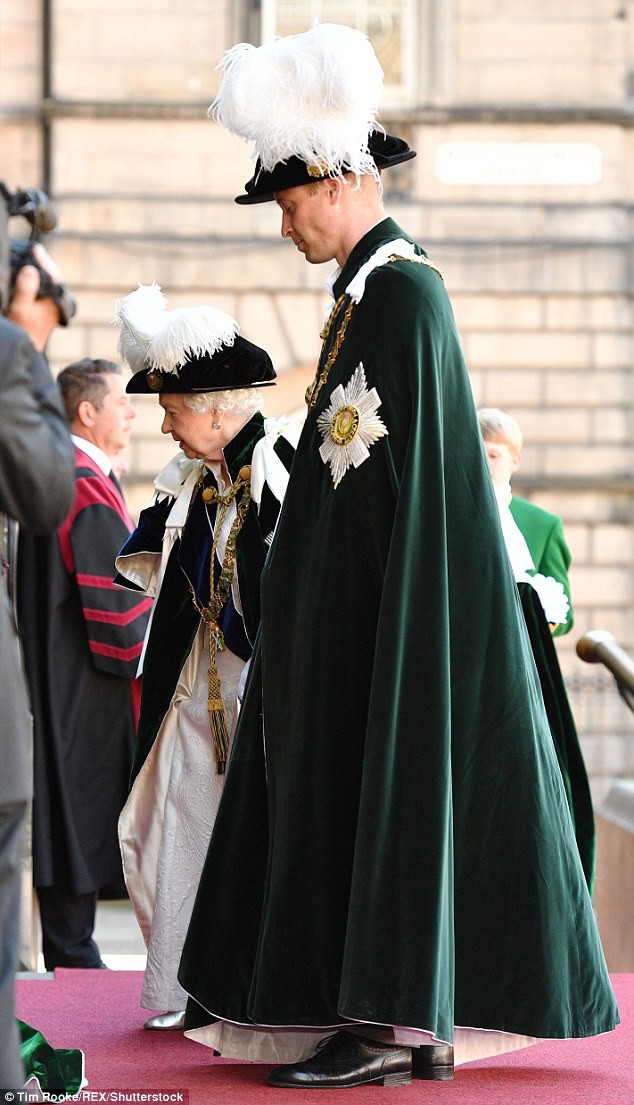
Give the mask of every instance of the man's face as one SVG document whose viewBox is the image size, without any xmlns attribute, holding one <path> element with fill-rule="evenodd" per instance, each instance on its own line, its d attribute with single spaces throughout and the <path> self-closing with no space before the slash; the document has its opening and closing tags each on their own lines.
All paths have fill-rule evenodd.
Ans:
<svg viewBox="0 0 634 1105">
<path fill-rule="evenodd" d="M 114 373 L 106 373 L 103 377 L 107 385 L 108 389 L 99 409 L 95 408 L 93 435 L 94 442 L 109 457 L 114 457 L 128 445 L 132 421 L 136 416 L 136 412 L 125 391 L 122 377 Z"/>
<path fill-rule="evenodd" d="M 281 234 L 283 238 L 291 238 L 296 247 L 310 263 L 315 264 L 331 261 L 336 255 L 336 245 L 333 233 L 335 212 L 331 202 L 331 194 L 326 181 L 314 188 L 309 185 L 302 185 L 277 192 L 275 196 L 276 201 L 282 212 Z"/>
<path fill-rule="evenodd" d="M 501 487 L 510 484 L 511 476 L 519 466 L 519 460 L 511 449 L 505 442 L 485 440 L 484 445 L 494 486 Z"/>
</svg>

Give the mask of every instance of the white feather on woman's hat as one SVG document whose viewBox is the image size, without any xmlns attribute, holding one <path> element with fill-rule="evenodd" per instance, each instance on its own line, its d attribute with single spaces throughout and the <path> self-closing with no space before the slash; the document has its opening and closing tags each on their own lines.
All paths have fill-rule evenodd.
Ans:
<svg viewBox="0 0 634 1105">
<path fill-rule="evenodd" d="M 383 138 L 376 120 L 383 83 L 383 71 L 366 34 L 346 26 L 323 23 L 306 32 L 277 39 L 258 48 L 244 42 L 229 49 L 218 65 L 223 74 L 218 94 L 208 111 L 213 118 L 233 133 L 253 143 L 257 166 L 250 198 L 239 198 L 238 202 L 257 202 L 272 198 L 272 191 L 347 172 L 377 175 L 377 160 L 369 139 Z M 392 139 L 407 151 L 402 161 L 415 155 L 403 142 Z M 259 176 L 265 177 L 265 186 L 253 192 Z"/>
<path fill-rule="evenodd" d="M 209 306 L 185 307 L 167 311 L 167 301 L 158 284 L 140 286 L 117 303 L 117 318 L 120 328 L 118 352 L 134 372 L 126 387 L 126 392 L 147 394 L 159 391 L 174 393 L 203 392 L 267 386 L 274 384 L 276 374 L 267 352 L 240 336 L 238 322 L 222 310 Z"/>
</svg>

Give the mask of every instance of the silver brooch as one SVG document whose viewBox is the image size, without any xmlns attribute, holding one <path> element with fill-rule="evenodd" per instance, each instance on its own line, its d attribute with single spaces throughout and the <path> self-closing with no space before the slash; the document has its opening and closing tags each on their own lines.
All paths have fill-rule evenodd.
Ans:
<svg viewBox="0 0 634 1105">
<path fill-rule="evenodd" d="M 317 417 L 317 424 L 324 440 L 319 450 L 323 462 L 329 464 L 335 488 L 338 486 L 350 466 L 358 467 L 369 457 L 369 448 L 381 437 L 387 435 L 388 431 L 380 416 L 376 413 L 382 402 L 375 388 L 368 389 L 363 365 L 360 361 L 347 385 L 338 385 L 331 394 L 329 407 Z"/>
</svg>

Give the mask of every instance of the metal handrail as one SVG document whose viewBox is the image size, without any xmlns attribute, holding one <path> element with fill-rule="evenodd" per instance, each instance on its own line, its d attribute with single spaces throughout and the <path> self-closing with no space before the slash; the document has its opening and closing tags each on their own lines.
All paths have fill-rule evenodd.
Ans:
<svg viewBox="0 0 634 1105">
<path fill-rule="evenodd" d="M 619 692 L 630 709 L 634 712 L 634 662 L 627 652 L 619 646 L 611 633 L 600 630 L 594 630 L 587 633 L 578 640 L 576 647 L 577 655 L 583 660 L 589 663 L 602 663 L 613 675 L 616 681 Z"/>
</svg>

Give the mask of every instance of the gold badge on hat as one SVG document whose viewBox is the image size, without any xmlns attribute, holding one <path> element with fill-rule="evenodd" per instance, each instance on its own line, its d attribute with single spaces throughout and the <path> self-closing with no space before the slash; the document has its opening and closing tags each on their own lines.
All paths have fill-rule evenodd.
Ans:
<svg viewBox="0 0 634 1105">
<path fill-rule="evenodd" d="M 153 391 L 158 391 L 163 390 L 164 382 L 162 373 L 155 370 L 150 370 L 146 376 L 146 381 L 149 388 Z"/>
<path fill-rule="evenodd" d="M 319 160 L 316 162 L 307 164 L 307 171 L 309 176 L 316 179 L 326 176 L 328 172 L 328 164 L 323 160 Z"/>
</svg>

